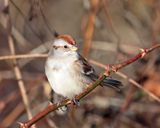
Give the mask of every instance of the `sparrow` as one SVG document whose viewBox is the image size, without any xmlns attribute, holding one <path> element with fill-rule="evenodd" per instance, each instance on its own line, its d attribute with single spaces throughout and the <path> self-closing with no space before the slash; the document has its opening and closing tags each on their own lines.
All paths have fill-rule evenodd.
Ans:
<svg viewBox="0 0 160 128">
<path fill-rule="evenodd" d="M 77 51 L 78 49 L 76 45 L 76 42 L 71 36 L 67 35 L 59 35 L 53 42 L 48 54 L 48 57 L 45 64 L 45 73 L 51 87 L 54 91 L 57 94 L 70 99 L 73 100 L 75 96 L 79 94 L 91 83 L 98 79 L 98 75 L 96 73 L 94 69 L 85 58 L 80 55 Z M 102 81 L 101 85 L 111 87 L 115 89 L 120 90 L 120 86 L 122 85 L 120 81 L 112 79 L 113 78 L 106 78 L 106 79 Z"/>
</svg>

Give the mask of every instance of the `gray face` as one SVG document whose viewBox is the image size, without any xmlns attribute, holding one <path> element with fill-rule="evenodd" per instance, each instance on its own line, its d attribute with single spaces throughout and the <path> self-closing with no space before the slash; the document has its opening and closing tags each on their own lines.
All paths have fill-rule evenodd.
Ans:
<svg viewBox="0 0 160 128">
<path fill-rule="evenodd" d="M 76 54 L 76 49 L 78 48 L 68 43 L 62 39 L 58 39 L 53 42 L 55 43 L 53 43 L 51 48 L 49 52 L 49 56 L 52 57 L 58 57 L 59 58 L 64 57 L 75 56 Z"/>
</svg>

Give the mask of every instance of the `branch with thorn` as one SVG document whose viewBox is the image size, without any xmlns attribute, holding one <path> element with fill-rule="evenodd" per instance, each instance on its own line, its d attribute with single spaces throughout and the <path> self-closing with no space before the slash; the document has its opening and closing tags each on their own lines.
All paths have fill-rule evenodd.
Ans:
<svg viewBox="0 0 160 128">
<path fill-rule="evenodd" d="M 160 44 L 158 44 L 150 48 L 146 49 L 142 49 L 140 53 L 133 57 L 123 62 L 118 64 L 111 65 L 105 66 L 107 67 L 105 73 L 98 78 L 95 82 L 87 87 L 82 93 L 75 97 L 76 100 L 80 100 L 87 95 L 98 86 L 99 86 L 102 81 L 112 73 L 114 73 L 126 66 L 138 60 L 139 59 L 143 58 L 145 55 L 156 49 L 160 47 Z M 60 102 L 61 103 L 56 103 L 52 104 L 50 103 L 44 110 L 40 112 L 31 119 L 25 122 L 18 123 L 20 124 L 20 128 L 28 128 L 30 127 L 37 122 L 43 118 L 48 114 L 53 111 L 54 111 L 63 106 L 65 106 L 73 103 L 72 102 L 72 101 L 68 99 L 65 99 Z"/>
</svg>

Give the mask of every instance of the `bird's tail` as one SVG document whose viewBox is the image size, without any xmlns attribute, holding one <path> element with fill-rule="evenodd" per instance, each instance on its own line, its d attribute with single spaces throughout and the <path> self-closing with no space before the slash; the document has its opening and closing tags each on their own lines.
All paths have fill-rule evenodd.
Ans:
<svg viewBox="0 0 160 128">
<path fill-rule="evenodd" d="M 122 84 L 120 81 L 110 78 L 106 78 L 106 79 L 102 81 L 101 85 L 104 86 L 110 87 L 117 90 L 117 91 L 121 91 L 120 86 L 121 88 Z"/>
</svg>

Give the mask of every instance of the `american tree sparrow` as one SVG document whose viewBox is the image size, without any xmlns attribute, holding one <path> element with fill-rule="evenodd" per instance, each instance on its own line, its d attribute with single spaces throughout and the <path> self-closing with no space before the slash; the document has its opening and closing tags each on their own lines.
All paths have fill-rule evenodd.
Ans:
<svg viewBox="0 0 160 128">
<path fill-rule="evenodd" d="M 75 96 L 81 93 L 90 83 L 95 81 L 98 77 L 98 76 L 93 68 L 88 62 L 87 60 L 80 55 L 77 51 L 76 43 L 74 39 L 71 36 L 67 35 L 59 35 L 54 41 L 51 48 L 50 47 L 49 55 L 46 62 L 45 67 L 45 72 L 49 82 L 54 92 L 64 97 L 66 97 L 73 100 Z M 101 84 L 102 86 L 106 86 L 114 88 L 120 90 L 119 86 L 121 85 L 121 82 L 110 78 L 106 78 Z"/>
</svg>

